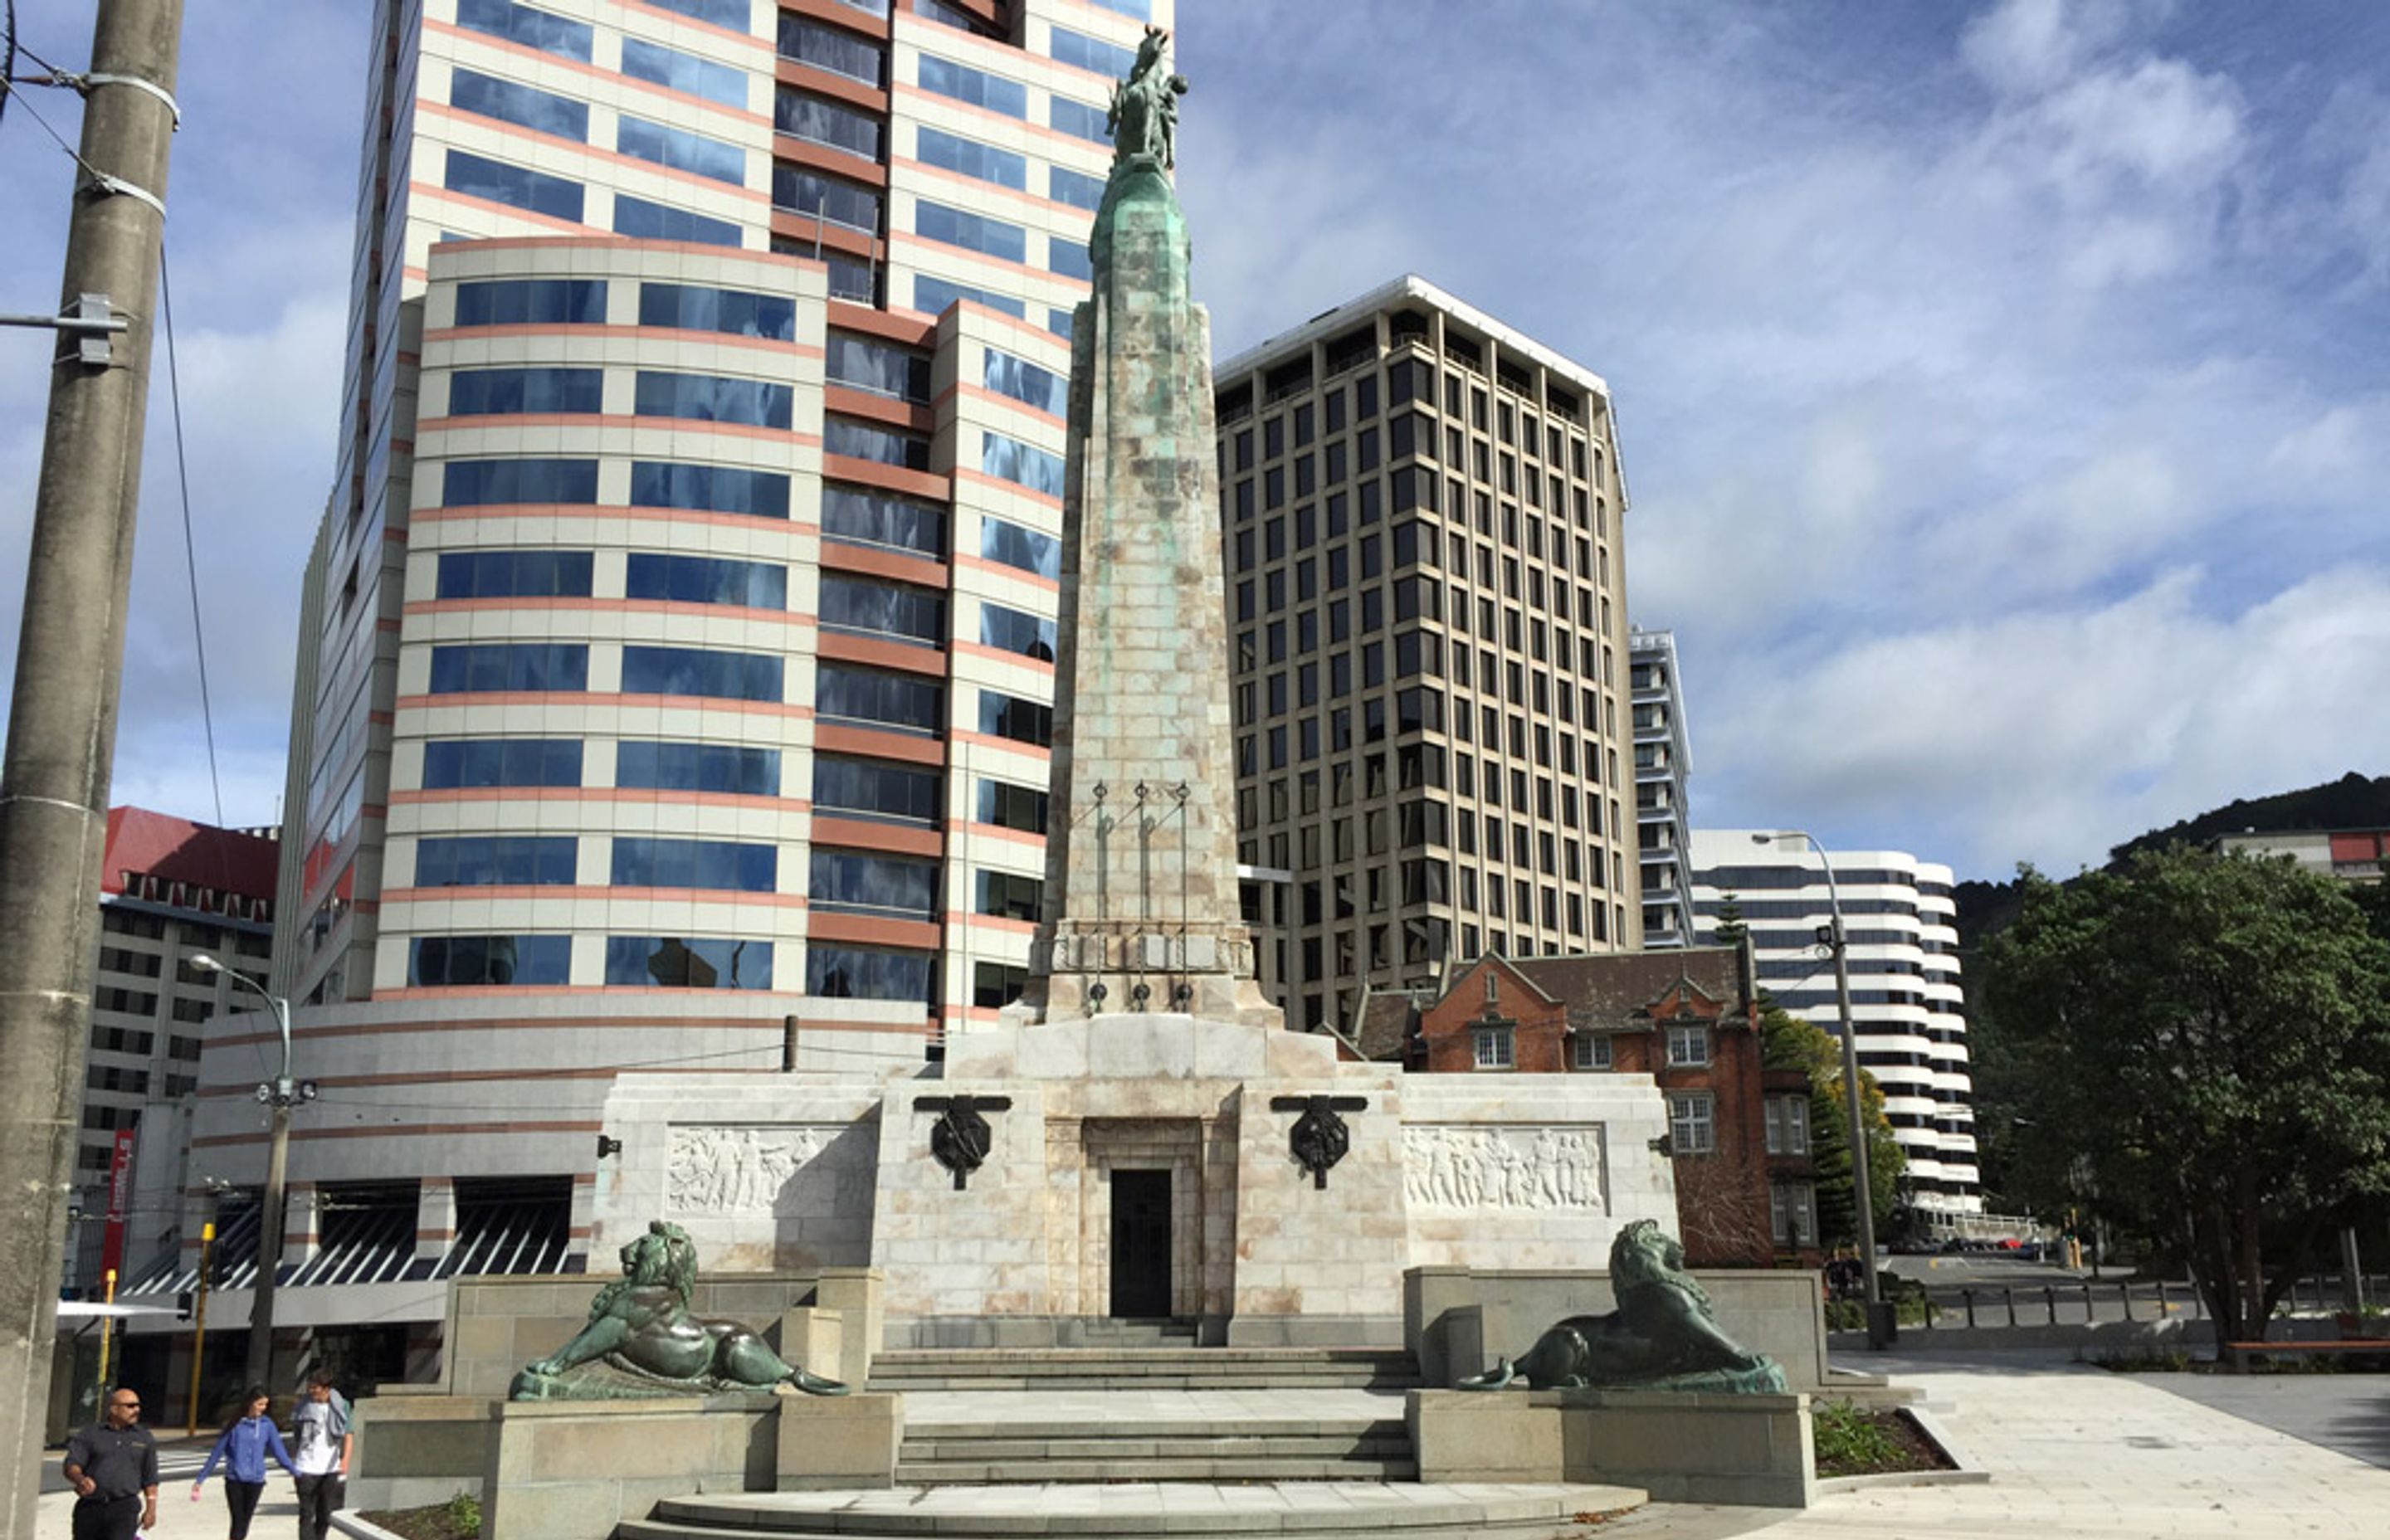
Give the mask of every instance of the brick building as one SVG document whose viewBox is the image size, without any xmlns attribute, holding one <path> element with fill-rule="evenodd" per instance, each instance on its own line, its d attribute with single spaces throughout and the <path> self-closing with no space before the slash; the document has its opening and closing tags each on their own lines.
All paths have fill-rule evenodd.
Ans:
<svg viewBox="0 0 2390 1540">
<path fill-rule="evenodd" d="M 1741 948 L 1706 947 L 1611 955 L 1510 958 L 1489 955 L 1459 971 L 1443 991 L 1374 995 L 1364 1001 L 1348 1050 L 1423 1073 L 1519 1072 L 1650 1074 L 1669 1102 L 1682 1239 L 1695 1266 L 1814 1265 L 1818 1259 L 1808 1126 L 1810 1087 L 1803 1071 L 1767 1069 L 1763 1062 L 1757 993 L 1749 954 Z"/>
</svg>

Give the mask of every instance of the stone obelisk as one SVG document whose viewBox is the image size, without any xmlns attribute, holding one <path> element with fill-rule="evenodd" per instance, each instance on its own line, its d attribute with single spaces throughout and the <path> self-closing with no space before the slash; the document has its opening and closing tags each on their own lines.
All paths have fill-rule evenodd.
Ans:
<svg viewBox="0 0 2390 1540">
<path fill-rule="evenodd" d="M 1254 983 L 1253 943 L 1241 917 L 1236 872 L 1235 773 L 1207 313 L 1189 297 L 1189 237 L 1170 181 L 1177 96 L 1188 85 L 1164 64 L 1167 32 L 1150 28 L 1130 76 L 1113 94 L 1114 162 L 1091 237 L 1093 295 L 1074 314 L 1047 883 L 1029 988 L 1013 1020 L 1051 1020 L 1129 1012 L 1176 1012 L 1268 1027 L 1283 1021 Z"/>
</svg>

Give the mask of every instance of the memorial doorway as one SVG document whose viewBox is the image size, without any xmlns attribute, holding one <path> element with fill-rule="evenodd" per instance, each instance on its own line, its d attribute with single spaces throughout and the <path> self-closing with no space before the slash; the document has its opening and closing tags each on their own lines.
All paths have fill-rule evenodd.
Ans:
<svg viewBox="0 0 2390 1540">
<path fill-rule="evenodd" d="M 1110 1249 L 1111 1283 L 1109 1315 L 1124 1319 L 1157 1319 L 1172 1315 L 1171 1267 L 1173 1244 L 1172 1206 L 1172 1174 L 1169 1170 L 1112 1169 Z"/>
</svg>

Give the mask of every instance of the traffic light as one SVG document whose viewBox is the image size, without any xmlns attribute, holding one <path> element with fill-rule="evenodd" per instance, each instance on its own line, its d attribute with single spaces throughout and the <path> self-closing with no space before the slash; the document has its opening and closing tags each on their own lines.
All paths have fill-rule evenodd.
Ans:
<svg viewBox="0 0 2390 1540">
<path fill-rule="evenodd" d="M 191 1319 L 194 1314 L 195 1295 L 192 1290 L 181 1290 L 176 1295 L 176 1308 L 178 1318 L 186 1321 Z"/>
</svg>

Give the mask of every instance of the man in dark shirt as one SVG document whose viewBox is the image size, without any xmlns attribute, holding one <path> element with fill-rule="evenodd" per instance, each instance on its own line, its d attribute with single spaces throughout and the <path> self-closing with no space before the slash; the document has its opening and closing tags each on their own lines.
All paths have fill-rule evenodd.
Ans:
<svg viewBox="0 0 2390 1540">
<path fill-rule="evenodd" d="M 137 1533 L 156 1528 L 159 1471 L 155 1444 L 149 1432 L 139 1426 L 140 1402 L 136 1392 L 120 1386 L 107 1393 L 103 1423 L 77 1433 L 69 1442 L 61 1471 L 79 1495 L 72 1513 L 72 1540 L 134 1540 Z"/>
</svg>

